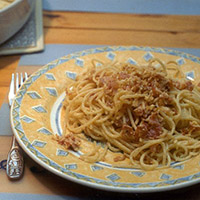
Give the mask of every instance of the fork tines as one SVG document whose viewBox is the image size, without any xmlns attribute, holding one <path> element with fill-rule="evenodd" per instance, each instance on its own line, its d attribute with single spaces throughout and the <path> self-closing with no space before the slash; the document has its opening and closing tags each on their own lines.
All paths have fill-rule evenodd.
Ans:
<svg viewBox="0 0 200 200">
<path fill-rule="evenodd" d="M 12 72 L 12 77 L 10 85 L 9 96 L 8 94 L 9 104 L 11 107 L 12 103 L 12 102 L 15 96 L 15 95 L 25 80 L 27 80 L 28 76 L 28 75 L 25 71 L 24 73 L 24 77 L 22 72 L 21 74 L 20 72 L 20 76 L 19 73 L 16 73 L 16 78 L 15 79 L 15 74 L 13 73 Z"/>
</svg>

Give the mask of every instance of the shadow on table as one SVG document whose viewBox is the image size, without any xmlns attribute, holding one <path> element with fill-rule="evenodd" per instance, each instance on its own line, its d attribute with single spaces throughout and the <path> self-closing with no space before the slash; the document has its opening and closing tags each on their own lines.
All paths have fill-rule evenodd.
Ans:
<svg viewBox="0 0 200 200">
<path fill-rule="evenodd" d="M 108 200 L 106 199 L 113 200 L 127 200 L 131 199 L 138 200 L 153 200 L 157 199 L 166 200 L 179 200 L 190 199 L 195 200 L 200 199 L 200 184 L 181 189 L 164 192 L 136 194 L 134 193 L 126 193 L 110 192 L 91 188 L 69 181 L 57 176 L 46 170 L 40 166 L 27 156 L 25 156 L 26 163 L 28 168 L 34 177 L 38 179 L 39 183 L 46 186 L 47 190 L 56 195 L 65 195 L 79 199 L 90 199 L 94 200 L 101 199 Z"/>
</svg>

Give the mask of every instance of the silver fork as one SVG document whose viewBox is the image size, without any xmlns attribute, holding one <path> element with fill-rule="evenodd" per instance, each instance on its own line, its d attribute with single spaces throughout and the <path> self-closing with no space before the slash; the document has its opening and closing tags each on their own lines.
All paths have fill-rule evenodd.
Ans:
<svg viewBox="0 0 200 200">
<path fill-rule="evenodd" d="M 15 136 L 13 135 L 11 148 L 8 154 L 6 170 L 7 176 L 11 179 L 19 179 L 23 175 L 24 167 L 24 161 L 22 153 L 18 143 L 17 142 Z M 8 96 L 9 104 L 10 108 L 17 92 L 22 85 L 25 79 L 26 81 L 28 77 L 28 76 L 26 72 L 25 72 L 23 77 L 23 73 L 16 73 L 16 76 L 13 72 L 12 76 L 9 93 Z"/>
</svg>

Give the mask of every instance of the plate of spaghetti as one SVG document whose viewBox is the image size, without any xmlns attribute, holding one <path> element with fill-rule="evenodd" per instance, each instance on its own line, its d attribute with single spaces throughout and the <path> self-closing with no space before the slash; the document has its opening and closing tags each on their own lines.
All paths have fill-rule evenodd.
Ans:
<svg viewBox="0 0 200 200">
<path fill-rule="evenodd" d="M 200 78 L 199 68 L 200 64 L 200 59 L 194 56 L 185 53 L 167 49 L 131 46 L 110 46 L 91 49 L 71 54 L 58 59 L 46 65 L 30 76 L 17 94 L 11 110 L 11 122 L 14 133 L 20 145 L 29 156 L 48 170 L 61 177 L 94 188 L 119 192 L 155 192 L 176 189 L 192 185 L 200 182 L 200 86 L 198 82 Z"/>
</svg>

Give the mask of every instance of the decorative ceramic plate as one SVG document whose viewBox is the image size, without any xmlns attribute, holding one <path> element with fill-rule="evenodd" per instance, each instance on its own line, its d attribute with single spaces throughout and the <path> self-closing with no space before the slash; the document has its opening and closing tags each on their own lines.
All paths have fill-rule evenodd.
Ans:
<svg viewBox="0 0 200 200">
<path fill-rule="evenodd" d="M 102 48 L 91 49 L 76 53 L 71 54 L 56 60 L 48 64 L 32 75 L 20 89 L 12 106 L 11 119 L 13 129 L 19 143 L 26 153 L 33 159 L 48 170 L 66 179 L 88 186 L 100 189 L 121 192 L 154 192 L 175 189 L 195 184 L 200 182 L 200 155 L 181 163 L 173 163 L 170 167 L 163 169 L 159 169 L 151 171 L 145 171 L 132 168 L 118 168 L 112 167 L 110 163 L 103 162 L 89 163 L 83 161 L 79 159 L 80 154 L 69 151 L 52 139 L 55 134 L 62 135 L 62 118 L 60 113 L 62 112 L 62 102 L 65 96 L 65 89 L 67 84 L 72 81 L 75 81 L 77 74 L 81 72 L 84 68 L 91 65 L 91 60 L 94 59 L 105 62 L 113 61 L 126 62 L 137 65 L 144 64 L 154 57 L 159 58 L 164 62 L 171 60 L 176 61 L 180 66 L 188 79 L 200 80 L 200 59 L 191 55 L 167 49 L 144 47 L 126 46 L 100 47 Z"/>
</svg>

